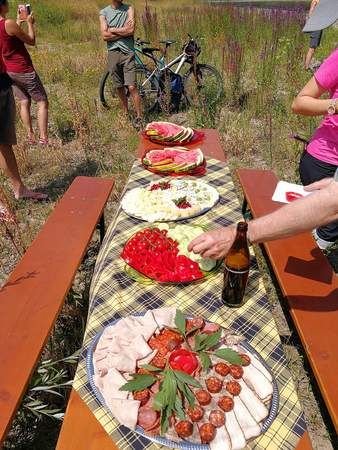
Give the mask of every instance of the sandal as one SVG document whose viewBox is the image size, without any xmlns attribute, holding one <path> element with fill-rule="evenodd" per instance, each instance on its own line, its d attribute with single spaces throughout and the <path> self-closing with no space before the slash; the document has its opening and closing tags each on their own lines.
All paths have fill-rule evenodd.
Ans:
<svg viewBox="0 0 338 450">
<path fill-rule="evenodd" d="M 49 143 L 49 142 L 48 138 L 40 138 L 39 140 L 39 144 L 42 145 L 46 145 L 46 147 Z"/>
</svg>

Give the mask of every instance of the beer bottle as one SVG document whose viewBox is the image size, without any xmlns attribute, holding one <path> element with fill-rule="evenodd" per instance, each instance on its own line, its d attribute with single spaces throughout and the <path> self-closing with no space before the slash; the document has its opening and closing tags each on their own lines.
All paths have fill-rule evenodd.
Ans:
<svg viewBox="0 0 338 450">
<path fill-rule="evenodd" d="M 247 239 L 247 234 L 248 226 L 246 222 L 239 222 L 237 226 L 237 233 L 236 238 L 225 260 L 224 283 L 222 294 L 222 299 L 225 304 L 230 307 L 237 307 L 242 306 L 248 278 L 250 265 L 250 256 Z"/>
</svg>

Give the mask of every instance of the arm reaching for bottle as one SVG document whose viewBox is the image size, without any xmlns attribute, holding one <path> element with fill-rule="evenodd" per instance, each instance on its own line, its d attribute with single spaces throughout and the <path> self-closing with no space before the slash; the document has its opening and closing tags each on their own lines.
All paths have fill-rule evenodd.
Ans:
<svg viewBox="0 0 338 450">
<path fill-rule="evenodd" d="M 251 243 L 260 243 L 289 237 L 338 220 L 338 183 L 329 178 L 305 187 L 307 191 L 319 190 L 310 196 L 298 200 L 281 208 L 270 214 L 249 222 L 248 226 L 248 237 Z M 236 226 L 231 226 L 226 228 L 222 228 L 203 234 L 189 244 L 188 249 L 193 252 L 202 256 L 214 259 L 219 259 L 225 257 L 234 241 L 236 234 Z"/>
</svg>

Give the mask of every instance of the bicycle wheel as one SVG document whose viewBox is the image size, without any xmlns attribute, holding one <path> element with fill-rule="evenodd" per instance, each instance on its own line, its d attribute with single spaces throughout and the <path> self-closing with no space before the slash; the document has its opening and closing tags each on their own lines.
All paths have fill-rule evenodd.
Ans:
<svg viewBox="0 0 338 450">
<path fill-rule="evenodd" d="M 201 99 L 206 101 L 207 103 L 212 104 L 218 101 L 221 95 L 223 83 L 221 76 L 215 68 L 209 65 L 203 64 L 197 64 L 195 72 L 192 66 L 183 78 L 185 95 L 189 104 L 191 105 Z"/>
<path fill-rule="evenodd" d="M 111 104 L 111 101 L 112 97 L 115 97 L 115 90 L 113 86 L 112 79 L 109 71 L 106 71 L 103 75 L 100 81 L 99 88 L 99 97 L 102 105 L 106 108 L 110 108 Z"/>
<path fill-rule="evenodd" d="M 136 85 L 141 99 L 144 112 L 147 113 L 152 112 L 155 108 L 158 102 L 159 88 L 159 84 L 156 75 L 151 76 L 152 72 L 144 66 L 136 66 Z"/>
</svg>

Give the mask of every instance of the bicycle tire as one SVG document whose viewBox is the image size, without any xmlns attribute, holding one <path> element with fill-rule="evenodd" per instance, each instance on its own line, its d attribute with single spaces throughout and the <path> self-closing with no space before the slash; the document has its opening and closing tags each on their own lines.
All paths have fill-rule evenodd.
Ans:
<svg viewBox="0 0 338 450">
<path fill-rule="evenodd" d="M 106 98 L 105 91 L 106 83 L 110 75 L 110 72 L 107 70 L 103 75 L 100 80 L 99 87 L 99 96 L 102 106 L 108 109 L 109 107 L 109 105 Z"/>
<path fill-rule="evenodd" d="M 223 81 L 221 76 L 219 72 L 214 67 L 207 64 L 197 64 L 196 69 L 197 73 L 200 74 L 204 73 L 208 73 L 213 76 L 214 80 L 213 92 L 211 92 L 213 98 L 208 98 L 209 102 L 212 104 L 216 103 L 220 98 L 222 93 L 223 87 Z M 192 66 L 188 71 L 183 77 L 184 89 L 184 94 L 186 98 L 189 105 L 192 105 L 194 102 L 191 94 L 189 91 L 188 83 L 192 76 L 194 76 L 194 70 Z M 198 87 L 198 93 L 199 95 L 202 88 Z M 207 95 L 211 93 L 207 91 Z"/>
<path fill-rule="evenodd" d="M 157 104 L 158 88 L 158 83 L 156 78 L 154 76 L 151 80 L 152 85 L 152 94 L 157 98 L 150 102 L 151 104 L 146 103 L 145 96 L 147 96 L 147 91 L 142 88 L 138 79 L 138 75 L 144 75 L 148 78 L 151 73 L 147 67 L 138 65 L 135 69 L 136 75 L 136 85 L 140 93 L 144 111 L 147 113 L 152 112 L 155 108 Z M 99 86 L 99 95 L 100 101 L 103 107 L 107 109 L 111 108 L 110 107 L 109 102 L 106 91 L 107 87 L 107 82 L 109 82 L 110 72 L 106 71 L 101 78 Z M 129 91 L 127 90 L 126 94 L 129 98 Z M 112 87 L 111 91 L 111 95 L 114 96 Z"/>
<path fill-rule="evenodd" d="M 144 87 L 141 83 L 140 77 L 145 76 L 146 79 L 148 79 L 152 72 L 145 66 L 136 66 L 136 84 L 142 103 L 144 113 L 150 113 L 154 111 L 158 104 L 159 87 L 159 83 L 156 76 L 152 76 L 149 81 L 150 85 L 148 89 Z"/>
</svg>

